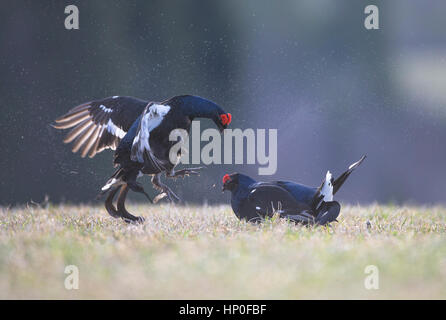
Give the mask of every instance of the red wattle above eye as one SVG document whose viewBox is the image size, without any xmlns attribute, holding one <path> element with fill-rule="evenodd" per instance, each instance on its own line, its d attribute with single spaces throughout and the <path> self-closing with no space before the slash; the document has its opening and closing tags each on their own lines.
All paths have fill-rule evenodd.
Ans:
<svg viewBox="0 0 446 320">
<path fill-rule="evenodd" d="M 223 184 L 224 184 L 230 180 L 230 176 L 227 174 L 224 175 L 222 181 L 223 179 Z"/>
<path fill-rule="evenodd" d="M 227 124 L 228 126 L 231 122 L 232 120 L 232 116 L 231 113 L 228 113 L 227 115 L 228 119 Z"/>
<path fill-rule="evenodd" d="M 221 121 L 223 125 L 228 125 L 230 123 L 232 119 L 232 116 L 229 112 L 228 114 L 224 114 L 220 115 Z"/>
</svg>

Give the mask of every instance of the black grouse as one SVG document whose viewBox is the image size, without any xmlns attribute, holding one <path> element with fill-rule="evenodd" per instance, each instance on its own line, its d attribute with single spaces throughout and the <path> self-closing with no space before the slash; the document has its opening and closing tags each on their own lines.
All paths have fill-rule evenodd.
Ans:
<svg viewBox="0 0 446 320">
<path fill-rule="evenodd" d="M 230 175 L 226 174 L 223 178 L 223 191 L 227 190 L 231 191 L 231 205 L 234 212 L 239 219 L 244 219 L 252 222 L 256 222 L 260 221 L 266 217 L 271 217 L 276 213 L 283 217 L 293 221 L 305 224 L 313 224 L 324 225 L 337 220 L 340 210 L 339 202 L 333 201 L 333 196 L 340 188 L 349 176 L 364 160 L 364 155 L 360 160 L 350 165 L 347 171 L 340 175 L 337 179 L 333 179 L 329 170 L 320 187 L 315 188 L 288 181 L 258 182 L 247 176 L 239 173 L 235 173 Z"/>
<path fill-rule="evenodd" d="M 179 197 L 166 185 L 161 182 L 160 177 L 163 172 L 169 177 L 176 177 L 194 174 L 198 174 L 198 168 L 191 168 L 175 171 L 175 167 L 178 163 L 181 155 L 181 150 L 177 155 L 177 163 L 172 163 L 169 159 L 169 152 L 171 148 L 178 141 L 169 141 L 169 135 L 175 129 L 185 129 L 188 133 L 192 122 L 195 118 L 207 118 L 213 120 L 221 133 L 231 121 L 231 114 L 226 112 L 214 102 L 197 96 L 183 95 L 174 97 L 162 102 L 150 102 L 131 97 L 124 97 L 116 96 L 85 103 L 72 109 L 66 114 L 56 120 L 55 128 L 60 129 L 72 128 L 64 140 L 65 143 L 73 142 L 73 152 L 80 151 L 83 158 L 87 155 L 91 158 L 103 150 L 108 148 L 115 150 L 114 159 L 114 165 L 118 168 L 104 186 L 99 196 L 110 192 L 104 204 L 109 214 L 116 218 L 121 218 L 128 222 L 143 222 L 144 218 L 134 216 L 127 211 L 124 204 L 129 189 L 144 194 L 152 202 L 156 202 L 165 196 L 171 201 L 180 201 Z M 144 174 L 153 175 L 152 182 L 155 188 L 162 192 L 152 200 L 136 179 Z M 118 191 L 117 207 L 113 203 L 113 199 Z"/>
</svg>

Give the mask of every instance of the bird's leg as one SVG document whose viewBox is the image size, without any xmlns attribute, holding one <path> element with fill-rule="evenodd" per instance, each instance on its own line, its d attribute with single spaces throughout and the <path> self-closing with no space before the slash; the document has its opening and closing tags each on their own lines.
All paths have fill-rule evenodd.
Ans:
<svg viewBox="0 0 446 320">
<path fill-rule="evenodd" d="M 128 192 L 129 188 L 127 184 L 125 184 L 121 186 L 121 188 L 120 193 L 119 193 L 117 201 L 117 212 L 124 221 L 128 223 L 136 222 L 137 223 L 141 223 L 145 222 L 143 217 L 137 217 L 131 214 L 126 210 L 125 206 L 125 202 Z"/>
<path fill-rule="evenodd" d="M 151 198 L 145 191 L 141 184 L 140 184 L 135 181 L 130 181 L 126 183 L 132 191 L 144 194 L 151 203 L 153 204 L 153 200 Z"/>
<path fill-rule="evenodd" d="M 195 168 L 187 168 L 176 171 L 172 170 L 172 172 L 166 174 L 166 177 L 172 178 L 176 178 L 180 176 L 184 178 L 186 176 L 193 175 L 197 175 L 201 174 L 197 171 L 203 169 L 203 167 L 197 167 Z"/>
<path fill-rule="evenodd" d="M 119 218 L 120 216 L 117 211 L 114 205 L 113 204 L 113 199 L 119 189 L 119 187 L 115 187 L 110 191 L 108 196 L 105 202 L 105 207 L 107 211 L 110 215 L 111 216 L 115 218 Z"/>
<path fill-rule="evenodd" d="M 162 173 L 157 173 L 159 174 L 154 175 L 152 179 L 153 186 L 158 190 L 162 192 L 153 199 L 153 203 L 157 203 L 160 200 L 167 196 L 170 201 L 173 202 L 178 202 L 182 200 L 168 187 L 168 186 L 161 182 L 160 178 L 161 174 Z"/>
</svg>

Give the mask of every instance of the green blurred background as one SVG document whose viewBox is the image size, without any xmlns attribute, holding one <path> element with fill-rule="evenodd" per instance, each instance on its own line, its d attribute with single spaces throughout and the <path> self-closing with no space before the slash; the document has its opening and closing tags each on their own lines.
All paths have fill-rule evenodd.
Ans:
<svg viewBox="0 0 446 320">
<path fill-rule="evenodd" d="M 328 168 L 336 175 L 365 153 L 369 157 L 342 189 L 338 196 L 343 201 L 367 203 L 374 202 L 445 203 L 446 117 L 446 1 L 332 1 L 328 0 L 284 1 L 61 1 L 0 1 L 0 113 L 1 137 L 0 204 L 5 205 L 43 200 L 46 194 L 51 201 L 91 202 L 112 171 L 112 151 L 106 151 L 91 159 L 82 159 L 61 141 L 65 134 L 49 126 L 54 119 L 80 103 L 113 95 L 126 95 L 158 101 L 180 94 L 195 94 L 214 100 L 235 116 L 231 128 L 278 128 L 278 172 L 272 177 L 257 177 L 257 166 L 210 165 L 200 176 L 168 183 L 188 202 L 227 202 L 230 195 L 220 193 L 222 174 L 239 170 L 260 179 L 289 179 L 317 186 Z M 371 3 L 380 8 L 380 30 L 364 29 L 364 7 Z M 64 7 L 71 4 L 77 5 L 80 12 L 80 29 L 68 31 L 64 27 Z M 147 177 L 144 183 L 152 194 Z M 144 200 L 134 194 L 133 199 Z"/>
</svg>

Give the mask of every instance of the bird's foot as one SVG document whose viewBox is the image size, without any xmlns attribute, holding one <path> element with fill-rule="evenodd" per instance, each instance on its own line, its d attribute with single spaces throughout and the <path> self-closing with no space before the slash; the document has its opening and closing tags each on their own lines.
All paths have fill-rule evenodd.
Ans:
<svg viewBox="0 0 446 320">
<path fill-rule="evenodd" d="M 141 184 L 134 181 L 127 183 L 130 188 L 132 191 L 140 193 L 145 195 L 148 200 L 152 203 L 153 203 L 153 201 L 150 196 L 146 193 L 142 185 Z"/>
<path fill-rule="evenodd" d="M 112 189 L 105 203 L 106 211 L 114 218 L 122 218 L 126 223 L 130 223 L 141 224 L 146 220 L 142 217 L 135 216 L 131 214 L 126 210 L 125 205 L 125 201 L 129 188 L 126 184 L 122 186 L 116 187 Z M 120 190 L 117 202 L 117 207 L 113 203 L 113 199 L 116 194 Z"/>
<path fill-rule="evenodd" d="M 166 197 L 167 197 L 168 200 L 173 203 L 181 202 L 181 199 L 168 187 L 164 185 L 161 189 L 162 191 L 161 193 L 156 196 L 153 200 L 153 203 L 156 203 L 162 199 Z"/>
<path fill-rule="evenodd" d="M 167 196 L 167 195 L 168 194 L 163 192 L 159 194 L 153 199 L 153 203 L 155 204 L 159 202 L 159 201 Z"/>
<path fill-rule="evenodd" d="M 172 174 L 166 176 L 173 178 L 181 177 L 183 178 L 186 176 L 194 175 L 198 175 L 201 174 L 197 171 L 203 169 L 203 167 L 197 167 L 195 168 L 189 168 L 183 169 L 176 171 Z"/>
<path fill-rule="evenodd" d="M 117 210 L 113 204 L 106 204 L 106 209 L 109 214 L 114 218 L 121 218 L 127 223 L 139 224 L 143 224 L 145 220 L 144 218 L 139 216 L 135 216 L 129 213 L 125 208 L 121 207 Z"/>
<path fill-rule="evenodd" d="M 131 215 L 129 216 L 122 216 L 122 218 L 126 223 L 131 224 L 142 224 L 146 221 L 145 220 L 144 218 L 140 216 L 135 216 Z"/>
<path fill-rule="evenodd" d="M 154 198 L 153 203 L 157 203 L 160 200 L 166 197 L 167 197 L 170 202 L 180 202 L 181 200 L 168 186 L 161 182 L 159 173 L 152 178 L 152 182 L 156 190 L 158 190 L 162 192 Z"/>
</svg>

